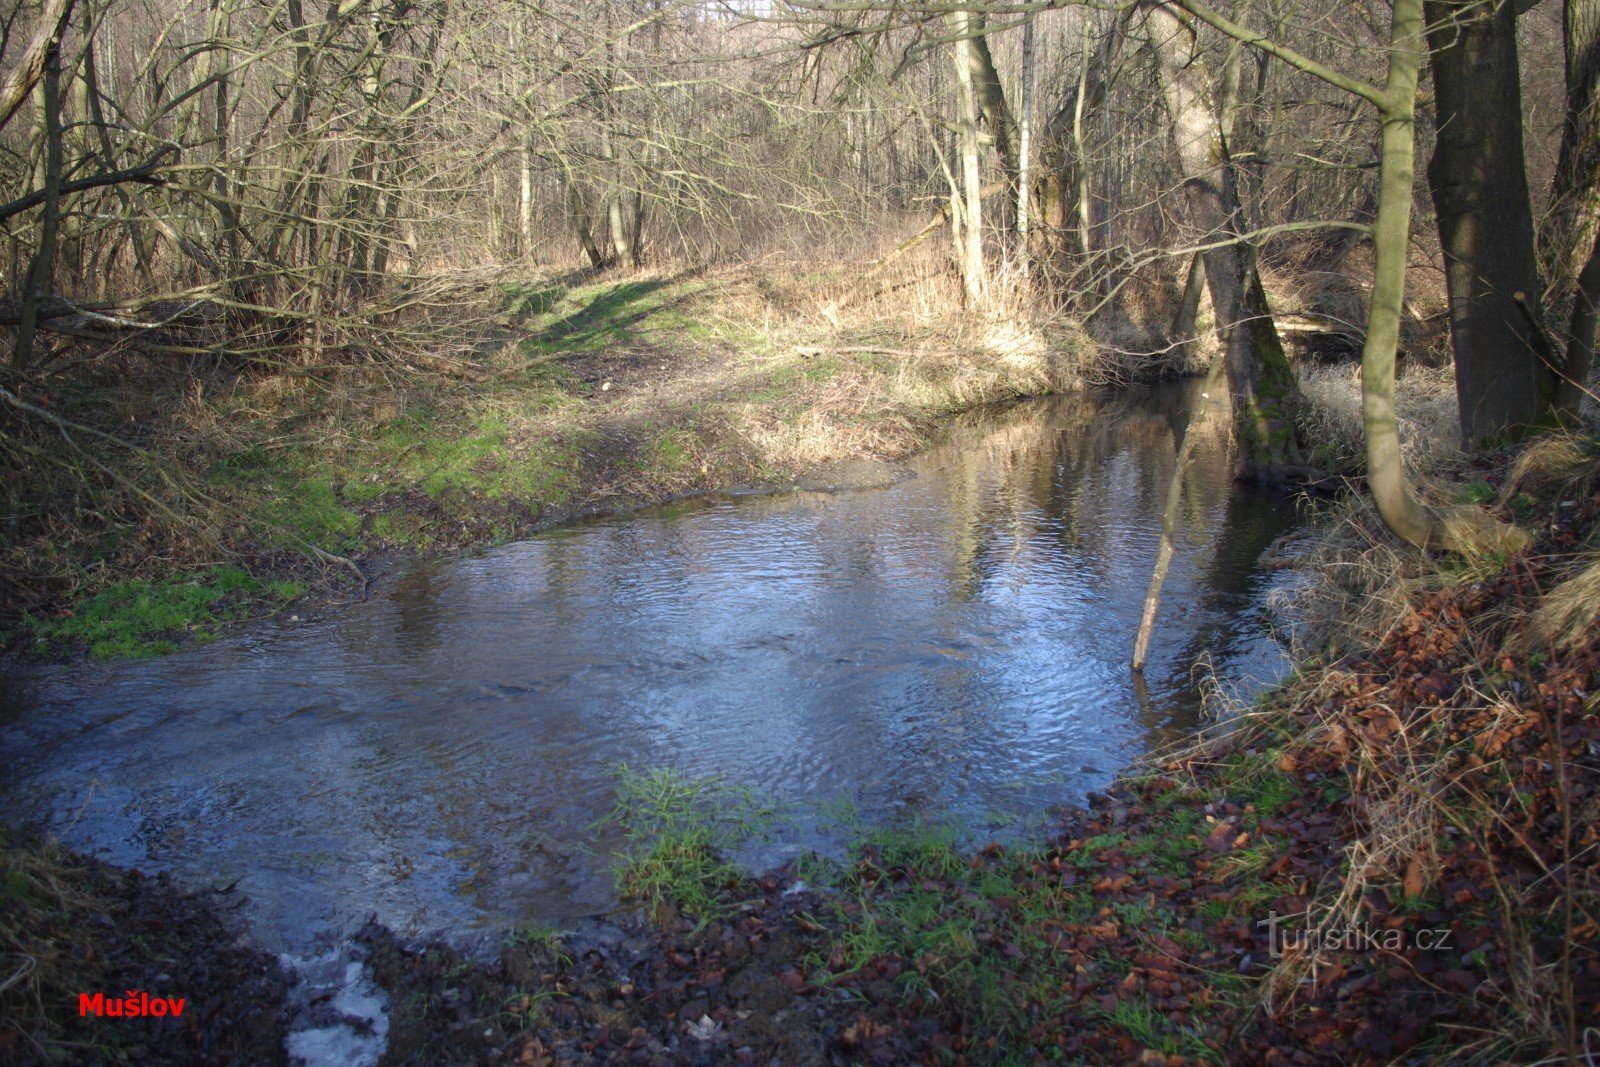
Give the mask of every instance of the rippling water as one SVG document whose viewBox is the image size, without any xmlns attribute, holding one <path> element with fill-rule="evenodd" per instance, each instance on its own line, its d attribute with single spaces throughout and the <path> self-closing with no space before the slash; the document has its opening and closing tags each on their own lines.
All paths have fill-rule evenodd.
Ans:
<svg viewBox="0 0 1600 1067">
<path fill-rule="evenodd" d="M 259 935 L 286 947 L 373 913 L 403 932 L 453 933 L 535 917 L 555 920 L 611 904 L 604 840 L 596 829 L 619 763 L 722 775 L 803 809 L 846 797 L 870 821 L 908 810 L 980 820 L 1079 800 L 1156 740 L 1194 723 L 1198 706 L 1188 667 L 1203 652 L 1235 683 L 1276 675 L 1283 662 L 1260 617 L 1273 576 L 1256 569 L 1261 550 L 1296 521 L 1293 501 L 1232 486 L 1219 418 L 1205 417 L 1143 700 L 1125 669 L 1156 544 L 1175 448 L 1194 390 L 1173 386 L 1133 396 L 1045 400 L 966 418 L 889 489 L 709 500 L 565 529 L 521 543 L 411 570 L 372 598 L 320 623 L 282 623 L 154 662 L 14 671 L 0 680 L 0 803 L 11 820 L 35 821 L 81 850 L 197 883 L 239 880 Z M 774 856 L 807 843 L 799 831 L 769 844 Z"/>
</svg>

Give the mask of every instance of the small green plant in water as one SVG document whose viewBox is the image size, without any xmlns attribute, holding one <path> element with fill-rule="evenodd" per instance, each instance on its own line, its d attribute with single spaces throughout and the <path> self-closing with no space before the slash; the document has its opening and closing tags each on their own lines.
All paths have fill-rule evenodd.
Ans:
<svg viewBox="0 0 1600 1067">
<path fill-rule="evenodd" d="M 657 769 L 640 775 L 623 764 L 619 769 L 613 809 L 603 821 L 620 829 L 626 843 L 614 862 L 614 875 L 620 896 L 640 902 L 657 914 L 667 905 L 704 923 L 724 913 L 730 905 L 730 893 L 742 879 L 739 869 L 725 858 L 728 853 L 769 826 L 774 814 L 747 789 L 716 778 L 695 779 L 669 769 Z"/>
</svg>

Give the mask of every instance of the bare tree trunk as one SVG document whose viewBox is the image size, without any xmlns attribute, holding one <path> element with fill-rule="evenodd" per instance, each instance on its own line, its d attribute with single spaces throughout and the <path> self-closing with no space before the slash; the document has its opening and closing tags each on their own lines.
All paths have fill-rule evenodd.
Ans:
<svg viewBox="0 0 1600 1067">
<path fill-rule="evenodd" d="M 575 234 L 592 268 L 599 268 L 605 266 L 607 261 L 600 249 L 593 233 L 592 221 L 575 184 L 569 178 L 568 183 L 568 198 Z"/>
<path fill-rule="evenodd" d="M 1081 14 L 1082 21 L 1082 53 L 1079 66 L 1077 88 L 1074 100 L 1072 126 L 1073 155 L 1075 168 L 1075 190 L 1080 254 L 1086 262 L 1093 254 L 1092 217 L 1084 122 L 1091 62 L 1090 55 L 1093 27 L 1089 12 L 1086 8 Z"/>
<path fill-rule="evenodd" d="M 1255 264 L 1254 249 L 1244 240 L 1205 252 L 1205 273 L 1220 331 L 1225 339 L 1228 379 L 1245 473 L 1268 480 L 1283 480 L 1303 469 L 1293 411 L 1299 401 L 1298 385 L 1276 332 Z M 1210 89 L 1206 69 L 1199 61 L 1192 27 L 1172 7 L 1151 8 L 1146 22 L 1184 179 L 1187 201 L 1196 236 L 1208 242 L 1240 237 L 1246 230 L 1224 129 L 1225 114 L 1207 103 Z"/>
<path fill-rule="evenodd" d="M 1187 355 L 1193 352 L 1200 303 L 1206 283 L 1203 254 L 1197 253 L 1191 257 L 1185 276 L 1185 283 L 1169 334 L 1172 341 L 1179 345 L 1181 352 Z"/>
<path fill-rule="evenodd" d="M 60 190 L 63 172 L 63 149 L 60 116 L 60 64 L 59 29 L 43 56 L 38 86 L 44 130 L 44 182 L 45 199 L 41 209 L 38 240 L 23 288 L 21 314 L 16 334 L 11 367 L 14 376 L 20 378 L 27 372 L 32 359 L 32 350 L 38 327 L 40 307 L 47 294 L 55 258 L 60 217 Z"/>
<path fill-rule="evenodd" d="M 46 61 L 57 49 L 73 8 L 73 0 L 47 0 L 42 9 L 34 33 L 13 68 L 0 83 L 0 128 L 4 127 L 26 103 L 42 76 Z"/>
<path fill-rule="evenodd" d="M 1543 333 L 1534 322 L 1540 290 L 1534 251 L 1534 232 L 1525 170 L 1515 8 L 1511 0 L 1426 0 L 1434 79 L 1437 140 L 1427 173 L 1444 253 L 1462 437 L 1467 446 L 1544 421 L 1556 399 L 1557 380 L 1553 353 L 1545 350 Z"/>
<path fill-rule="evenodd" d="M 1372 233 L 1375 251 L 1373 283 L 1362 361 L 1362 402 L 1369 491 L 1384 522 L 1397 536 L 1418 547 L 1478 553 L 1490 548 L 1512 549 L 1526 539 L 1519 531 L 1501 524 L 1481 508 L 1453 508 L 1439 513 L 1420 504 L 1404 471 L 1395 406 L 1395 362 L 1404 308 L 1414 173 L 1414 104 L 1422 54 L 1424 0 L 1396 0 L 1392 23 L 1388 74 L 1383 93 L 1379 199 Z"/>
<path fill-rule="evenodd" d="M 633 257 L 633 243 L 628 237 L 624 201 L 626 186 L 618 143 L 619 118 L 617 112 L 616 90 L 622 43 L 614 36 L 615 10 L 608 0 L 605 21 L 605 93 L 603 98 L 604 128 L 604 154 L 608 187 L 606 208 L 612 263 L 630 267 L 636 266 Z"/>
<path fill-rule="evenodd" d="M 975 64 L 974 23 L 969 12 L 958 11 L 951 15 L 952 28 L 957 36 L 955 63 L 957 78 L 957 134 L 961 181 L 962 246 L 959 259 L 968 307 L 977 308 L 985 302 L 988 287 L 983 245 L 981 164 L 978 133 L 979 111 L 974 89 L 972 72 Z"/>
<path fill-rule="evenodd" d="M 533 225 L 534 221 L 533 198 L 532 163 L 533 150 L 530 142 L 522 146 L 518 154 L 519 168 L 519 253 L 523 258 L 531 257 L 533 246 Z"/>
<path fill-rule="evenodd" d="M 984 30 L 984 17 L 968 11 L 966 17 L 971 35 L 966 53 L 981 119 L 987 127 L 1003 173 L 1008 183 L 1016 182 L 1019 169 L 1013 133 L 1013 118 Z"/>
<path fill-rule="evenodd" d="M 1016 229 L 1020 254 L 1026 259 L 1028 252 L 1029 209 L 1032 196 L 1031 183 L 1032 123 L 1035 50 L 1034 45 L 1035 22 L 1030 16 L 1024 23 L 1021 69 L 1021 92 L 1019 130 L 1018 182 L 1016 208 Z"/>
</svg>

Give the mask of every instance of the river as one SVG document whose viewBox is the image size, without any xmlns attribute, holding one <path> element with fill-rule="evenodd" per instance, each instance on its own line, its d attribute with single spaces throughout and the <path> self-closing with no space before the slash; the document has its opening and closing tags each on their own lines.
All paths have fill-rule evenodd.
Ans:
<svg viewBox="0 0 1600 1067">
<path fill-rule="evenodd" d="M 613 907 L 605 814 L 619 764 L 722 776 L 798 813 L 846 803 L 866 824 L 914 816 L 956 819 L 978 835 L 1016 833 L 1054 805 L 1077 802 L 1152 745 L 1194 726 L 1201 709 L 1190 666 L 1203 653 L 1223 680 L 1246 691 L 1286 666 L 1263 620 L 1267 598 L 1288 579 L 1258 565 L 1262 550 L 1299 521 L 1293 499 L 1232 484 L 1220 418 L 1204 419 L 1144 695 L 1135 691 L 1126 665 L 1155 548 L 1178 435 L 1198 394 L 1192 384 L 1025 403 L 961 417 L 890 486 L 852 491 L 715 497 L 572 526 L 515 544 L 410 568 L 367 600 L 314 622 L 282 620 L 155 661 L 13 668 L 0 681 L 0 804 L 10 821 L 37 824 L 79 850 L 198 886 L 234 884 L 255 937 L 283 953 L 374 915 L 402 933 L 472 938 L 530 918 L 552 922 Z M 804 814 L 762 844 L 756 862 L 779 860 L 821 839 Z"/>
</svg>

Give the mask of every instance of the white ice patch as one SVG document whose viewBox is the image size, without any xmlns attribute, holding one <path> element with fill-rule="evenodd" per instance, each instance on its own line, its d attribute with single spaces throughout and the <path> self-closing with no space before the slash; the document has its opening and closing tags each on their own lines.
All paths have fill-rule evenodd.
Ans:
<svg viewBox="0 0 1600 1067">
<path fill-rule="evenodd" d="M 375 1067 L 386 1050 L 388 1029 L 387 1000 L 360 961 L 350 959 L 341 948 L 309 959 L 285 955 L 282 962 L 302 976 L 294 998 L 299 1002 L 294 1027 L 287 1038 L 286 1045 L 290 1063 L 307 1067 Z"/>
</svg>

